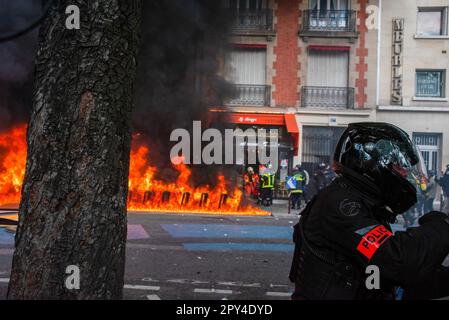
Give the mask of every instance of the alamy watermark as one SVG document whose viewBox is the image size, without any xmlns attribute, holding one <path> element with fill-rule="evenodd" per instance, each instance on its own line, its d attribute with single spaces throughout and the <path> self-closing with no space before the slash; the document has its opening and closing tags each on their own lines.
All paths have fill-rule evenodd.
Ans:
<svg viewBox="0 0 449 320">
<path fill-rule="evenodd" d="M 380 288 L 380 270 L 378 266 L 374 265 L 368 265 L 365 271 L 366 274 L 368 275 L 365 281 L 365 285 L 368 290 L 379 290 Z"/>
<path fill-rule="evenodd" d="M 79 290 L 80 288 L 80 270 L 78 266 L 74 265 L 69 265 L 68 267 L 67 265 L 65 272 L 68 275 L 65 279 L 65 287 L 69 290 Z"/>
<path fill-rule="evenodd" d="M 71 30 L 76 29 L 76 30 L 80 29 L 80 8 L 76 5 L 68 5 L 66 8 L 65 13 L 68 15 L 65 21 L 65 25 L 67 29 Z M 378 30 L 379 7 L 375 5 L 368 5 L 366 8 L 366 12 L 367 16 L 365 22 L 366 28 L 369 30 Z"/>
<path fill-rule="evenodd" d="M 240 164 L 257 165 L 255 164 L 269 165 L 272 171 L 276 173 L 278 165 L 279 130 L 275 129 L 256 129 L 249 128 L 245 130 L 239 129 L 224 129 L 224 137 L 222 131 L 215 128 L 208 128 L 202 132 L 201 121 L 193 121 L 192 132 L 180 128 L 173 130 L 170 136 L 170 141 L 177 142 L 172 148 L 170 152 L 170 156 L 172 163 L 176 165 L 182 162 L 186 164 L 204 164 L 208 165 L 217 164 Z"/>
</svg>

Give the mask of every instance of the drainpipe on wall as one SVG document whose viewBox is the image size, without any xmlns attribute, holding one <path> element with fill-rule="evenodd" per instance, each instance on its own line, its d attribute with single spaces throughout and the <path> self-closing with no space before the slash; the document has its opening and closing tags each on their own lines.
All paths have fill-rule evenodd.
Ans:
<svg viewBox="0 0 449 320">
<path fill-rule="evenodd" d="M 380 103 L 380 84 L 381 54 L 381 38 L 382 16 L 382 0 L 379 0 L 378 5 L 379 3 L 378 10 L 378 23 L 377 28 L 378 26 L 377 45 L 377 66 L 376 85 L 376 107 L 378 107 Z"/>
</svg>

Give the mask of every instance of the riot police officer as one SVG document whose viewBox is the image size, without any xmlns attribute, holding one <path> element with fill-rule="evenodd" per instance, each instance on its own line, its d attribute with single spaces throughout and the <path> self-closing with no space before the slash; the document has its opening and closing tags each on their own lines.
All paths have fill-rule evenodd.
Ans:
<svg viewBox="0 0 449 320">
<path fill-rule="evenodd" d="M 419 219 L 420 227 L 394 232 L 389 225 L 395 221 L 397 215 L 403 213 L 416 203 L 417 197 L 414 179 L 421 174 L 418 152 L 405 132 L 395 126 L 384 123 L 354 123 L 349 126 L 340 139 L 334 155 L 334 168 L 338 176 L 330 185 L 322 190 L 307 205 L 294 231 L 295 251 L 289 279 L 296 284 L 292 299 L 393 299 L 400 286 L 404 298 L 435 298 L 449 295 L 449 269 L 441 265 L 449 252 L 449 222 L 446 215 L 440 212 L 430 212 Z M 374 289 L 366 285 L 368 266 L 376 266 L 380 277 L 380 287 Z"/>
</svg>

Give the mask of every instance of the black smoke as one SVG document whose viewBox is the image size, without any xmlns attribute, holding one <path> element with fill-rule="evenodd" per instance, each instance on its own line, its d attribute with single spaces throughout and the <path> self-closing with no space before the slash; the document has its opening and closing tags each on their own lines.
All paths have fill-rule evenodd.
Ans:
<svg viewBox="0 0 449 320">
<path fill-rule="evenodd" d="M 170 148 L 175 143 L 170 143 L 169 136 L 173 129 L 180 128 L 191 129 L 193 120 L 201 120 L 206 124 L 209 108 L 223 105 L 223 100 L 230 94 L 230 87 L 219 74 L 223 63 L 223 58 L 227 48 L 226 38 L 229 20 L 225 10 L 220 5 L 220 0 L 166 0 L 162 1 L 144 1 L 140 51 L 138 59 L 135 106 L 133 121 L 135 130 L 143 133 L 150 147 L 150 161 L 159 167 L 162 178 L 166 179 L 174 175 L 170 161 Z M 202 167 L 199 176 L 208 176 L 207 171 Z"/>
<path fill-rule="evenodd" d="M 34 60 L 37 48 L 38 28 L 33 30 L 17 38 L 4 42 L 0 42 L 0 132 L 17 124 L 27 122 L 29 117 L 32 101 L 32 92 L 33 80 Z M 42 5 L 41 1 L 35 0 L 0 0 L 0 39 L 5 36 L 21 30 L 25 28 L 42 15 Z"/>
<path fill-rule="evenodd" d="M 176 172 L 172 168 L 169 155 L 172 144 L 168 139 L 173 129 L 180 128 L 191 129 L 193 119 L 207 121 L 209 107 L 223 106 L 223 101 L 230 93 L 230 87 L 219 74 L 222 67 L 224 54 L 227 50 L 228 16 L 218 0 L 144 0 L 142 16 L 141 45 L 137 59 L 138 69 L 136 80 L 135 105 L 133 115 L 133 132 L 139 132 L 150 148 L 150 162 L 160 168 L 161 177 L 167 179 L 176 177 Z M 37 49 L 38 27 L 36 29 L 12 41 L 0 42 L 0 130 L 7 129 L 16 124 L 28 121 L 32 100 L 34 61 Z M 0 36 L 20 30 L 42 14 L 42 0 L 0 0 Z M 208 176 L 202 168 L 200 176 Z M 213 171 L 217 168 L 206 168 Z"/>
</svg>

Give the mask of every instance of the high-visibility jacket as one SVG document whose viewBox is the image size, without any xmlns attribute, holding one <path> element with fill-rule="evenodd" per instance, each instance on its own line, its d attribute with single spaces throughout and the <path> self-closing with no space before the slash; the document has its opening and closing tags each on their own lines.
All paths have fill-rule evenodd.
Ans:
<svg viewBox="0 0 449 320">
<path fill-rule="evenodd" d="M 273 174 L 262 174 L 260 180 L 261 184 L 261 188 L 264 189 L 269 189 L 267 188 L 273 189 L 274 187 L 274 179 L 275 175 Z"/>
<path fill-rule="evenodd" d="M 243 177 L 243 187 L 245 192 L 248 196 L 252 194 L 253 195 L 257 196 L 258 192 L 259 177 L 258 174 L 254 173 L 254 174 L 245 173 Z"/>
<path fill-rule="evenodd" d="M 296 181 L 296 187 L 295 189 L 291 189 L 291 193 L 303 193 L 304 191 L 304 186 L 306 179 L 305 174 L 301 173 L 297 173 L 293 176 Z"/>
<path fill-rule="evenodd" d="M 254 173 L 254 174 L 245 173 L 243 177 L 244 183 L 247 184 L 254 184 L 252 185 L 256 186 L 259 180 L 259 178 L 258 174 Z"/>
</svg>

